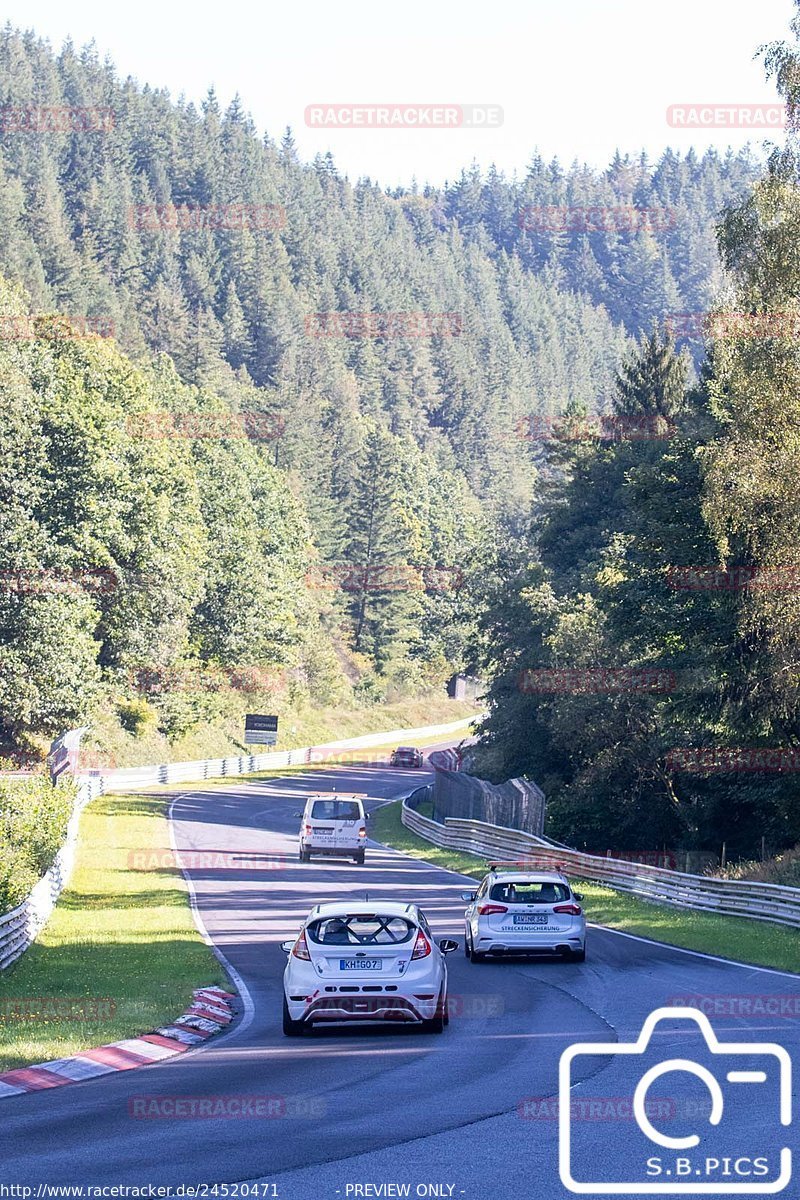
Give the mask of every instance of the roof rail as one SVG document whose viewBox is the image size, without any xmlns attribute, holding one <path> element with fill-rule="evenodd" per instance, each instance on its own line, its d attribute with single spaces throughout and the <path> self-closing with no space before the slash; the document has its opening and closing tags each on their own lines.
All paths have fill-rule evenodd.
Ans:
<svg viewBox="0 0 800 1200">
<path fill-rule="evenodd" d="M 366 793 L 343 791 L 320 791 L 309 792 L 306 797 L 310 799 L 322 798 L 337 799 L 368 799 L 370 794 Z"/>
</svg>

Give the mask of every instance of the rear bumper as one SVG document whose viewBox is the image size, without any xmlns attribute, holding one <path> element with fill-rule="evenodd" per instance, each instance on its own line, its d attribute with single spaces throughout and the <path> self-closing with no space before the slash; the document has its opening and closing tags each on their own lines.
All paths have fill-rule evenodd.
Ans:
<svg viewBox="0 0 800 1200">
<path fill-rule="evenodd" d="M 315 999 L 312 1003 L 287 1001 L 293 1019 L 302 1021 L 308 1025 L 345 1022 L 356 1023 L 385 1022 L 411 1024 L 419 1024 L 436 1015 L 437 999 L 423 1000 L 394 995 L 333 994 Z"/>
<path fill-rule="evenodd" d="M 366 847 L 365 841 L 359 845 L 345 846 L 338 846 L 334 847 L 326 845 L 315 845 L 314 843 L 304 842 L 300 848 L 313 855 L 326 855 L 338 857 L 350 857 L 365 851 Z"/>
<path fill-rule="evenodd" d="M 561 953 L 567 950 L 581 951 L 585 944 L 585 930 L 573 927 L 562 931 L 555 931 L 540 935 L 534 934 L 507 935 L 480 930 L 474 941 L 475 949 L 480 953 L 509 954 L 544 954 L 549 955 Z"/>
<path fill-rule="evenodd" d="M 565 940 L 556 944 L 548 945 L 538 944 L 534 946 L 530 945 L 502 945 L 495 943 L 486 945 L 479 943 L 476 947 L 479 953 L 501 956 L 527 955 L 552 956 L 561 955 L 567 951 L 580 952 L 583 948 L 583 943 L 578 940 L 569 941 Z"/>
</svg>

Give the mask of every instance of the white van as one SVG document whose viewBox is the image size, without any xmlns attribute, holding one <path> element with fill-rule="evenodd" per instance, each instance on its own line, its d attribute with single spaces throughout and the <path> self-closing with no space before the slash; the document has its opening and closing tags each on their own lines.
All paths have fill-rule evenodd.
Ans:
<svg viewBox="0 0 800 1200">
<path fill-rule="evenodd" d="M 299 835 L 299 857 L 302 862 L 309 862 L 312 855 L 329 855 L 341 857 L 352 857 L 357 864 L 363 864 L 365 859 L 366 836 L 366 816 L 363 804 L 366 794 L 332 793 L 319 793 L 309 797 L 303 813 L 295 815 L 302 817 Z"/>
</svg>

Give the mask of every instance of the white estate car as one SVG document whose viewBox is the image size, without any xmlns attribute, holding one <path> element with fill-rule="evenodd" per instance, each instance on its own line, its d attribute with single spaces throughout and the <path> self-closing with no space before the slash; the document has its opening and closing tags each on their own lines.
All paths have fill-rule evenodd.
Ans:
<svg viewBox="0 0 800 1200">
<path fill-rule="evenodd" d="M 364 864 L 367 837 L 366 824 L 367 820 L 363 804 L 366 794 L 319 793 L 309 797 L 303 813 L 296 814 L 301 820 L 299 836 L 299 857 L 302 862 L 309 862 L 312 855 L 326 855 L 352 858 L 358 864 Z"/>
<path fill-rule="evenodd" d="M 295 1037 L 314 1024 L 347 1022 L 368 1023 L 398 1022 L 415 1024 L 428 1031 L 439 1033 L 447 1023 L 447 971 L 445 955 L 458 948 L 458 942 L 447 938 L 436 943 L 424 914 L 413 904 L 379 901 L 326 903 L 317 905 L 308 916 L 297 938 L 281 944 L 288 957 L 284 978 L 283 1033 Z"/>
<path fill-rule="evenodd" d="M 544 953 L 563 956 L 574 961 L 584 961 L 586 951 L 586 923 L 580 902 L 584 897 L 573 891 L 566 877 L 559 871 L 530 871 L 517 864 L 488 863 L 489 869 L 477 892 L 464 892 L 461 897 L 469 903 L 465 916 L 466 939 L 465 952 L 472 962 L 480 961 L 487 955 Z"/>
</svg>

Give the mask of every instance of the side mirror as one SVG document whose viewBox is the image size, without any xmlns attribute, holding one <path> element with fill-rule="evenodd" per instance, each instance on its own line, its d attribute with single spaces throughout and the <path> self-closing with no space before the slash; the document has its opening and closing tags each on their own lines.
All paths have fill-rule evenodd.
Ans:
<svg viewBox="0 0 800 1200">
<path fill-rule="evenodd" d="M 576 892 L 573 893 L 575 899 L 579 901 L 583 901 L 584 899 L 584 895 L 580 893 Z"/>
<path fill-rule="evenodd" d="M 368 822 L 372 819 L 372 815 L 369 813 L 365 813 L 364 818 L 365 822 Z"/>
<path fill-rule="evenodd" d="M 453 952 L 459 949 L 459 943 L 453 939 L 441 939 L 438 944 L 440 950 L 445 955 Z"/>
<path fill-rule="evenodd" d="M 476 898 L 477 893 L 473 892 L 465 892 L 467 891 L 461 893 L 461 899 L 466 902 L 470 903 L 474 901 Z"/>
<path fill-rule="evenodd" d="M 295 819 L 303 819 L 304 814 L 301 812 L 297 812 L 293 815 Z"/>
<path fill-rule="evenodd" d="M 284 953 L 290 954 L 296 941 L 292 940 L 285 940 L 280 945 Z"/>
</svg>

